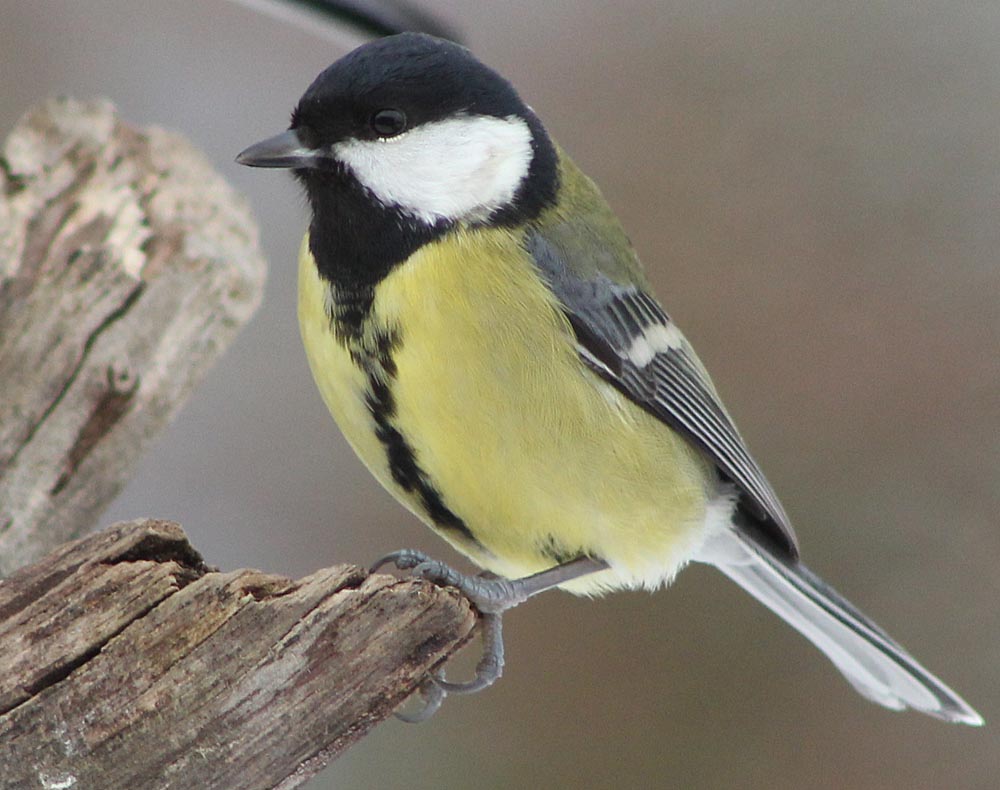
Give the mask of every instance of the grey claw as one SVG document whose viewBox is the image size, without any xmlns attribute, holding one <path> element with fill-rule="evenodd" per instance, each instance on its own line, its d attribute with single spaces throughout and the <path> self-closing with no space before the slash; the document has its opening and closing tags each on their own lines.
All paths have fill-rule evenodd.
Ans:
<svg viewBox="0 0 1000 790">
<path fill-rule="evenodd" d="M 504 649 L 502 637 L 502 622 L 500 614 L 482 614 L 479 625 L 483 647 L 483 653 L 477 665 L 475 676 L 471 681 L 461 682 L 449 682 L 441 675 L 435 676 L 435 683 L 448 693 L 465 694 L 475 693 L 489 687 L 501 677 L 504 665 Z"/>
<path fill-rule="evenodd" d="M 411 566 L 413 575 L 440 586 L 451 586 L 465 592 L 465 582 L 467 577 L 440 561 L 427 559 L 414 566 Z"/>
<path fill-rule="evenodd" d="M 369 572 L 374 573 L 384 566 L 389 565 L 394 565 L 397 569 L 404 570 L 408 570 L 416 567 L 421 564 L 434 561 L 429 556 L 419 551 L 408 549 L 403 549 L 388 554 L 379 559 L 370 567 Z"/>
<path fill-rule="evenodd" d="M 483 651 L 473 679 L 467 682 L 449 682 L 440 672 L 426 676 L 418 690 L 426 705 L 414 714 L 396 714 L 401 720 L 412 723 L 424 721 L 431 717 L 441 705 L 448 693 L 473 693 L 489 687 L 501 676 L 504 664 L 501 618 L 503 612 L 524 602 L 533 595 L 584 575 L 607 569 L 607 563 L 602 560 L 583 556 L 533 575 L 517 579 L 508 579 L 486 572 L 479 576 L 466 575 L 439 561 L 434 560 L 422 552 L 405 549 L 388 554 L 371 566 L 371 573 L 390 563 L 400 570 L 412 570 L 414 576 L 441 586 L 455 587 L 474 605 L 480 614 L 479 626 L 482 635 Z"/>
<path fill-rule="evenodd" d="M 414 724 L 421 723 L 431 718 L 441 706 L 447 694 L 447 690 L 439 684 L 439 678 L 433 674 L 429 674 L 423 680 L 418 690 L 424 704 L 420 709 L 411 714 L 399 713 L 394 714 L 396 718 L 404 722 Z"/>
</svg>

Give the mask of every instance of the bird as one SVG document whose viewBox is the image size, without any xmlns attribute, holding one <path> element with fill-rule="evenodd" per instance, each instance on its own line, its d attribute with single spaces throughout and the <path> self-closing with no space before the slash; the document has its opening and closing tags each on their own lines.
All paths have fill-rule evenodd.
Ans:
<svg viewBox="0 0 1000 790">
<path fill-rule="evenodd" d="M 745 443 L 693 348 L 657 300 L 626 232 L 598 188 L 573 162 L 508 80 L 456 43 L 421 33 L 403 33 L 366 42 L 325 69 L 299 98 L 287 130 L 247 148 L 236 159 L 245 166 L 290 169 L 304 190 L 312 214 L 298 257 L 300 332 L 318 390 L 349 444 L 378 481 L 421 520 L 484 571 L 472 576 L 415 550 L 396 551 L 379 561 L 462 591 L 479 610 L 485 648 L 474 679 L 460 683 L 432 674 L 421 687 L 427 707 L 411 721 L 433 714 L 447 693 L 477 691 L 498 679 L 503 667 L 502 614 L 552 587 L 588 597 L 620 589 L 658 589 L 691 562 L 712 565 L 813 642 L 862 696 L 892 710 L 913 709 L 946 721 L 980 726 L 981 716 L 878 626 L 804 565 L 789 517 Z"/>
</svg>

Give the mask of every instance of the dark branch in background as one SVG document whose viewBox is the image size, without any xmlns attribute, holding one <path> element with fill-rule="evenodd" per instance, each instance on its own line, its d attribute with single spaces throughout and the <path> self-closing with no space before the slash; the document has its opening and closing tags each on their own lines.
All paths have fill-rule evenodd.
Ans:
<svg viewBox="0 0 1000 790">
<path fill-rule="evenodd" d="M 390 0 L 288 0 L 291 4 L 303 6 L 319 12 L 328 17 L 356 28 L 374 37 L 388 36 L 404 32 L 420 32 L 461 43 L 461 38 L 454 29 L 428 13 L 409 4 Z"/>
</svg>

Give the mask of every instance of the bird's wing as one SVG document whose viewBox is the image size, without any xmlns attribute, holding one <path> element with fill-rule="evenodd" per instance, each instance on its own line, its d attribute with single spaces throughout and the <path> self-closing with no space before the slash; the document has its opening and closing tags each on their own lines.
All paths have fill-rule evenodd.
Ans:
<svg viewBox="0 0 1000 790">
<path fill-rule="evenodd" d="M 798 556 L 797 541 L 787 516 L 774 491 L 750 453 L 718 397 L 708 375 L 682 334 L 648 290 L 636 261 L 634 267 L 619 260 L 609 266 L 589 261 L 582 266 L 568 259 L 569 254 L 592 255 L 570 239 L 576 235 L 563 232 L 567 229 L 538 227 L 526 236 L 526 249 L 561 304 L 572 326 L 581 358 L 596 373 L 614 385 L 631 400 L 682 434 L 706 455 L 742 494 L 741 503 L 759 527 L 794 559 Z"/>
</svg>

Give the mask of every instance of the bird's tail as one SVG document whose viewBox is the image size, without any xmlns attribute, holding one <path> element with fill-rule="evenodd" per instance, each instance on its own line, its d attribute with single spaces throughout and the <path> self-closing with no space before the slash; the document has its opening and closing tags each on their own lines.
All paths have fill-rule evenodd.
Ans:
<svg viewBox="0 0 1000 790">
<path fill-rule="evenodd" d="M 899 710 L 912 708 L 946 721 L 977 725 L 984 723 L 982 717 L 953 691 L 924 668 L 878 626 L 801 563 L 780 558 L 744 531 L 733 529 L 712 539 L 710 550 L 701 559 L 709 562 L 804 635 L 824 653 L 863 696 L 888 708 Z"/>
</svg>

